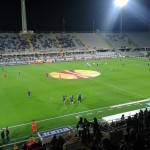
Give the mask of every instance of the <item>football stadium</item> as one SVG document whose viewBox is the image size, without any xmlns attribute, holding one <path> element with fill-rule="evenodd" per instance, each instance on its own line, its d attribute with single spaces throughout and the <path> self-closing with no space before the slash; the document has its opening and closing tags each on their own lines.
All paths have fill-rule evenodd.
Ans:
<svg viewBox="0 0 150 150">
<path fill-rule="evenodd" d="M 49 150 L 71 150 L 93 149 L 108 150 L 121 150 L 128 142 L 130 149 L 148 150 L 150 148 L 149 144 L 150 130 L 150 31 L 134 32 L 123 32 L 123 27 L 121 22 L 120 30 L 116 32 L 112 31 L 102 31 L 94 29 L 90 32 L 69 32 L 65 31 L 65 21 L 63 20 L 63 32 L 36 32 L 27 29 L 26 7 L 25 0 L 21 0 L 22 24 L 22 31 L 18 33 L 12 32 L 4 32 L 0 33 L 0 102 L 1 110 L 0 125 L 1 131 L 0 148 L 4 150 L 14 149 L 15 150 L 22 149 L 26 150 L 30 149 Z M 115 1 L 119 8 L 122 4 Z M 142 140 L 142 144 L 138 145 L 138 141 Z"/>
</svg>

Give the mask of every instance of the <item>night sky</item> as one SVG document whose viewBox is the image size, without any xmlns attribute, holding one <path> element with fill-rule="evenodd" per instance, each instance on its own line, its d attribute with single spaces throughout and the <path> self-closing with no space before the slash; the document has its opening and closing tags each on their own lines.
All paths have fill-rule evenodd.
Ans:
<svg viewBox="0 0 150 150">
<path fill-rule="evenodd" d="M 121 9 L 115 7 L 112 0 L 26 0 L 26 4 L 27 22 L 28 30 L 39 31 L 59 31 L 59 32 L 63 31 L 63 18 L 65 21 L 65 31 L 87 31 L 91 32 L 93 29 L 93 23 L 94 25 L 94 29 L 105 31 L 119 31 L 120 27 L 120 15 Z M 123 31 L 149 31 L 150 27 L 150 0 L 129 0 L 128 4 L 124 7 L 122 12 L 123 22 Z M 3 32 L 13 31 L 17 32 L 22 30 L 21 25 L 21 0 L 0 0 L 0 31 Z"/>
</svg>

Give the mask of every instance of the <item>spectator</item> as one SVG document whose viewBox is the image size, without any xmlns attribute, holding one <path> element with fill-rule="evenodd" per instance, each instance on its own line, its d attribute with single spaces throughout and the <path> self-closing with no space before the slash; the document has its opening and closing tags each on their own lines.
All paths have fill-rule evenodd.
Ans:
<svg viewBox="0 0 150 150">
<path fill-rule="evenodd" d="M 5 133 L 4 135 L 4 131 L 1 127 L 1 135 L 2 143 L 4 143 Z"/>
<path fill-rule="evenodd" d="M 27 148 L 26 141 L 22 146 L 22 150 L 27 150 L 28 146 Z"/>
<path fill-rule="evenodd" d="M 137 133 L 138 129 L 138 124 L 137 115 L 136 113 L 132 119 L 133 125 L 133 127 Z"/>
<path fill-rule="evenodd" d="M 124 125 L 125 123 L 125 118 L 124 114 L 122 114 L 121 119 L 121 125 Z"/>
<path fill-rule="evenodd" d="M 146 113 L 144 120 L 145 127 L 148 133 L 150 126 L 150 111 Z"/>
<path fill-rule="evenodd" d="M 35 140 L 31 137 L 30 137 L 27 142 L 26 144 L 28 148 L 29 148 L 33 147 L 31 146 L 35 144 Z"/>
<path fill-rule="evenodd" d="M 95 134 L 94 139 L 97 146 L 98 147 L 102 146 L 101 145 L 102 139 L 102 134 L 100 130 L 100 128 L 98 128 Z"/>
<path fill-rule="evenodd" d="M 145 143 L 143 137 L 142 138 L 141 134 L 137 133 L 136 136 L 136 138 L 134 142 L 133 143 L 133 150 L 146 150 L 145 145 Z"/>
<path fill-rule="evenodd" d="M 9 132 L 10 134 L 9 129 L 6 125 L 6 138 L 8 142 L 9 140 Z"/>
<path fill-rule="evenodd" d="M 59 148 L 62 149 L 63 146 L 65 142 L 65 139 L 61 136 L 59 136 L 58 139 Z"/>
<path fill-rule="evenodd" d="M 143 113 L 141 112 L 139 112 L 138 119 L 138 131 L 143 131 L 144 127 L 144 120 Z"/>
<path fill-rule="evenodd" d="M 77 124 L 77 128 L 79 135 L 79 137 L 84 137 L 84 126 L 83 119 L 82 116 Z"/>
<path fill-rule="evenodd" d="M 93 133 L 94 137 L 96 134 L 96 132 L 99 127 L 99 125 L 96 117 L 94 117 L 93 128 Z"/>
<path fill-rule="evenodd" d="M 125 138 L 123 142 L 120 146 L 119 150 L 133 150 L 133 146 L 129 141 L 129 140 L 128 136 L 125 136 Z"/>
<path fill-rule="evenodd" d="M 112 120 L 111 124 L 110 122 L 110 127 L 113 127 L 113 129 L 116 125 L 114 121 Z"/>
<path fill-rule="evenodd" d="M 88 135 L 89 137 L 90 133 L 89 129 L 90 125 L 90 123 L 89 122 L 85 117 L 83 122 L 84 128 L 84 135 L 87 136 Z"/>
<path fill-rule="evenodd" d="M 54 135 L 52 140 L 51 143 L 53 147 L 53 150 L 57 150 L 58 146 L 59 148 L 58 141 L 58 140 L 56 136 Z"/>
<path fill-rule="evenodd" d="M 101 150 L 115 150 L 113 146 L 108 138 L 103 138 L 102 143 Z"/>
<path fill-rule="evenodd" d="M 126 119 L 127 130 L 128 134 L 130 130 L 131 129 L 133 124 L 132 125 L 132 120 L 131 116 L 128 116 L 127 121 Z"/>
</svg>

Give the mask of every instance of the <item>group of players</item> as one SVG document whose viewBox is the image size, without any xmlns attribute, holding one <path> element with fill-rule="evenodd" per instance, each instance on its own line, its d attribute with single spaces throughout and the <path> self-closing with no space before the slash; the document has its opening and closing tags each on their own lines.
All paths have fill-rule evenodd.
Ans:
<svg viewBox="0 0 150 150">
<path fill-rule="evenodd" d="M 74 104 L 75 102 L 74 95 L 72 95 L 68 98 L 70 99 L 70 104 Z M 77 103 L 81 103 L 81 95 L 80 92 L 77 96 Z M 63 103 L 66 104 L 67 102 L 67 95 L 65 93 L 63 96 Z"/>
</svg>

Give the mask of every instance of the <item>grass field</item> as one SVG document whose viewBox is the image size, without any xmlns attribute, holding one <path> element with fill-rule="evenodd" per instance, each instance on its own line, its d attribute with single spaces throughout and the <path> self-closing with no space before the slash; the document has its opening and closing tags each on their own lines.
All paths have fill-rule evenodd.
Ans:
<svg viewBox="0 0 150 150">
<path fill-rule="evenodd" d="M 102 116 L 106 116 L 118 113 L 141 108 L 147 106 L 146 103 L 121 107 L 113 109 L 108 109 L 109 106 L 145 99 L 150 97 L 150 66 L 148 66 L 148 60 L 144 59 L 126 58 L 117 58 L 113 59 L 91 60 L 72 62 L 65 62 L 42 64 L 28 65 L 4 66 L 4 72 L 0 71 L 0 127 L 5 127 L 6 125 L 10 127 L 11 138 L 18 138 L 32 134 L 31 127 L 31 122 L 34 118 L 37 122 L 38 131 L 41 131 L 59 126 L 76 124 L 80 116 L 86 117 L 89 120 L 93 120 L 93 117 L 101 118 Z M 100 72 L 102 74 L 94 78 L 82 79 L 59 79 L 50 77 L 46 78 L 45 72 L 55 72 L 62 70 L 91 70 Z M 62 97 L 66 93 L 68 100 L 71 94 L 73 94 L 76 101 L 78 93 L 82 93 L 82 101 L 80 104 L 76 103 L 72 106 L 69 102 L 65 105 L 63 104 Z M 26 96 L 29 89 L 31 92 L 31 97 Z M 84 66 L 87 62 L 93 65 L 91 66 Z M 8 75 L 5 80 L 4 74 Z M 98 66 L 94 65 L 98 63 Z M 20 72 L 20 77 L 18 74 Z"/>
</svg>

